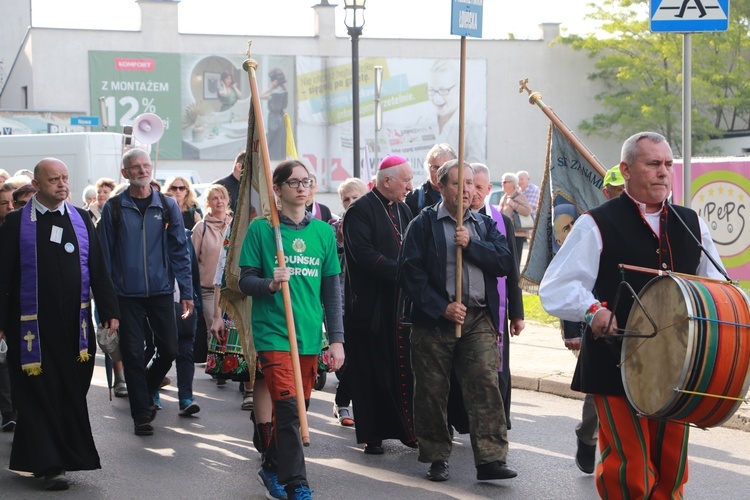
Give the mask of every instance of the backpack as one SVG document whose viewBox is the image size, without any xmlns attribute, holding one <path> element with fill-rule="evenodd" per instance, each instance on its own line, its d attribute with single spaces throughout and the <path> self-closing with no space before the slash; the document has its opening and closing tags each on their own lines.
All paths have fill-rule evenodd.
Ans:
<svg viewBox="0 0 750 500">
<path fill-rule="evenodd" d="M 113 196 L 106 202 L 111 204 L 112 210 L 112 223 L 115 233 L 116 234 L 119 227 L 122 215 L 122 203 L 121 205 L 122 198 L 119 196 Z M 167 203 L 166 196 L 158 190 L 158 194 L 162 205 L 161 209 L 162 211 L 162 218 L 165 230 L 169 227 L 170 221 L 170 212 Z"/>
</svg>

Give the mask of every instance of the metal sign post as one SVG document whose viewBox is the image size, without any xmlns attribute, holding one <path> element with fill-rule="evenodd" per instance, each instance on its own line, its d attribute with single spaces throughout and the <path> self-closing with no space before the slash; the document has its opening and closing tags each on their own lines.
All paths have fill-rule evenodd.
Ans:
<svg viewBox="0 0 750 500">
<path fill-rule="evenodd" d="M 650 31 L 655 32 L 683 33 L 683 94 L 682 113 L 683 117 L 682 138 L 683 168 L 683 184 L 684 188 L 683 205 L 689 208 L 691 201 L 692 112 L 692 44 L 691 33 L 698 32 L 704 32 L 727 31 L 729 23 L 729 6 L 730 0 L 651 0 L 650 7 Z"/>
</svg>

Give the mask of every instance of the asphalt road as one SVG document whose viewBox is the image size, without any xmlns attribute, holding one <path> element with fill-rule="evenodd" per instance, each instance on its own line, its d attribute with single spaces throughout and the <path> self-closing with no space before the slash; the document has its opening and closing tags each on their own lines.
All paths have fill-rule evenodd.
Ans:
<svg viewBox="0 0 750 500">
<path fill-rule="evenodd" d="M 103 369 L 98 368 L 88 400 L 93 431 L 102 462 L 102 470 L 70 473 L 71 490 L 52 494 L 42 490 L 42 482 L 7 470 L 12 434 L 0 433 L 0 498 L 59 498 L 94 499 L 187 498 L 264 499 L 264 491 L 256 476 L 260 458 L 252 445 L 249 413 L 238 409 L 242 398 L 235 382 L 220 389 L 198 370 L 194 386 L 202 411 L 194 417 L 178 417 L 175 385 L 164 388 L 162 397 L 165 407 L 155 420 L 156 434 L 150 437 L 134 437 L 127 400 L 108 400 Z M 417 453 L 395 441 L 387 441 L 385 456 L 365 456 L 355 441 L 353 429 L 341 427 L 331 414 L 336 380 L 330 376 L 325 389 L 314 393 L 309 415 L 312 444 L 306 451 L 308 474 L 316 499 L 446 499 L 450 498 L 577 499 L 597 498 L 592 476 L 581 473 L 574 464 L 575 438 L 573 431 L 580 414 L 581 402 L 538 392 L 514 391 L 509 464 L 520 473 L 514 480 L 477 482 L 468 435 L 455 437 L 449 482 L 435 484 L 424 479 L 427 466 L 416 461 Z M 707 431 L 693 430 L 691 437 L 691 477 L 686 490 L 686 498 L 715 499 L 749 498 L 750 479 L 750 433 L 720 428 Z"/>
</svg>

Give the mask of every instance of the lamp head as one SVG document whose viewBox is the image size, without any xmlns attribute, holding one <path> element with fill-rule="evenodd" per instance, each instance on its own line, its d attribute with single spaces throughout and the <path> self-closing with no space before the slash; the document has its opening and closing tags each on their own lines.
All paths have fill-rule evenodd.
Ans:
<svg viewBox="0 0 750 500">
<path fill-rule="evenodd" d="M 361 30 L 365 23 L 364 12 L 366 0 L 344 0 L 345 16 L 345 25 L 350 29 L 357 29 Z"/>
</svg>

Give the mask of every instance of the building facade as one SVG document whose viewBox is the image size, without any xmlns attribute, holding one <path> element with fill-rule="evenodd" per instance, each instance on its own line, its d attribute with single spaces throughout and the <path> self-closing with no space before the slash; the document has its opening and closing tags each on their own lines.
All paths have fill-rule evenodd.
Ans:
<svg viewBox="0 0 750 500">
<path fill-rule="evenodd" d="M 280 69 L 286 77 L 286 96 L 266 95 L 263 112 L 269 137 L 278 127 L 274 113 L 285 112 L 291 116 L 299 157 L 317 172 L 323 191 L 332 190 L 351 172 L 351 40 L 335 36 L 334 5 L 316 5 L 314 37 L 225 36 L 179 33 L 176 2 L 138 1 L 142 16 L 140 31 L 102 31 L 30 27 L 30 0 L 5 0 L 10 15 L 0 16 L 0 111 L 45 111 L 108 117 L 109 131 L 118 131 L 143 112 L 153 112 L 163 119 L 167 128 L 160 143 L 159 164 L 164 167 L 197 170 L 206 181 L 228 170 L 234 154 L 245 147 L 247 113 L 250 95 L 247 74 L 241 69 L 249 39 L 252 43 L 252 57 L 259 62 L 258 82 L 261 95 L 271 88 L 269 70 Z M 525 79 L 572 129 L 598 111 L 594 96 L 603 89 L 586 77 L 593 71 L 593 61 L 585 54 L 555 41 L 560 31 L 558 24 L 543 24 L 540 40 L 490 40 L 468 39 L 466 83 L 466 159 L 486 163 L 497 180 L 504 171 L 528 170 L 539 185 L 545 164 L 548 119 L 519 92 L 519 80 Z M 432 142 L 456 142 L 458 112 L 446 120 L 445 102 L 458 93 L 454 86 L 460 52 L 459 38 L 448 40 L 375 39 L 364 37 L 359 40 L 361 141 L 363 162 L 375 163 L 385 153 L 405 155 L 417 167 Z M 620 140 L 578 135 L 606 166 L 619 162 Z M 373 67 L 385 67 L 381 98 L 384 108 L 382 129 L 375 133 Z M 238 89 L 228 104 L 221 94 L 228 73 Z M 424 179 L 424 172 L 417 168 L 417 181 Z"/>
</svg>

